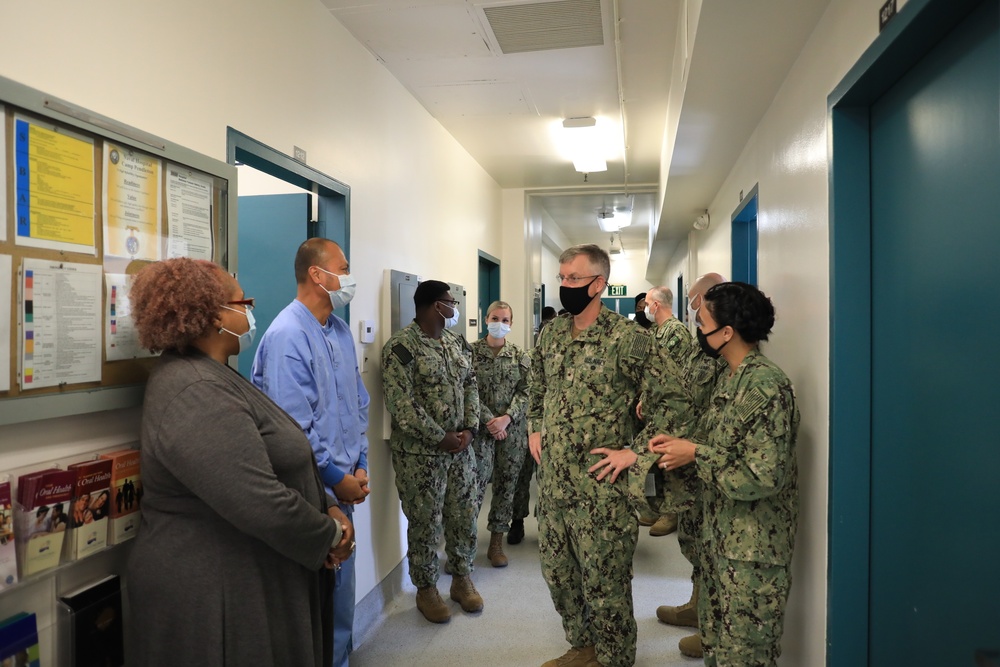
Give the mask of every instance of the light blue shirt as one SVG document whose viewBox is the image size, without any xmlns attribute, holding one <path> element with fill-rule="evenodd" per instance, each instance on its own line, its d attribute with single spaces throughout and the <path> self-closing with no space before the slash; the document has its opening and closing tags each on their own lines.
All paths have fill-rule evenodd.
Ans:
<svg viewBox="0 0 1000 667">
<path fill-rule="evenodd" d="M 370 397 L 360 377 L 354 343 L 349 327 L 341 318 L 332 314 L 323 326 L 302 302 L 295 300 L 277 315 L 261 339 L 251 370 L 251 381 L 299 423 L 310 441 L 321 476 L 328 490 L 358 469 L 367 470 L 368 441 L 366 435 Z"/>
</svg>

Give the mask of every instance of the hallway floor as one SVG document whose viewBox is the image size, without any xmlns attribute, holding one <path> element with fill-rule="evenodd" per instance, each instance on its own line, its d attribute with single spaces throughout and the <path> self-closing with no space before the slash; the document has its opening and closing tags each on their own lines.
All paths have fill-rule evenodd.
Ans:
<svg viewBox="0 0 1000 667">
<path fill-rule="evenodd" d="M 480 614 L 466 614 L 448 596 L 451 577 L 443 573 L 437 585 L 453 614 L 449 623 L 437 625 L 427 622 L 415 608 L 415 589 L 406 577 L 404 592 L 387 607 L 385 620 L 350 657 L 350 667 L 473 667 L 489 665 L 508 667 L 537 667 L 547 660 L 561 655 L 569 648 L 541 573 L 538 549 L 537 523 L 532 516 L 525 520 L 525 538 L 519 545 L 503 545 L 510 562 L 507 568 L 492 568 L 485 556 L 490 536 L 485 524 L 490 500 L 488 495 L 479 522 L 479 549 L 472 578 L 486 605 Z M 676 643 L 694 629 L 669 627 L 655 619 L 655 608 L 662 604 L 679 604 L 688 600 L 691 591 L 690 566 L 679 552 L 676 535 L 652 538 L 642 526 L 634 560 L 633 598 L 638 628 L 637 667 L 693 667 L 703 662 L 680 655 Z"/>
</svg>

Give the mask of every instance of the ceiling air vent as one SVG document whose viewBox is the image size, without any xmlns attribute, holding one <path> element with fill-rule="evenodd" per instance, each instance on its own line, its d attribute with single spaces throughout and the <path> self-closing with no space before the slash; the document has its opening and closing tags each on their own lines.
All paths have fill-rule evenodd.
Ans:
<svg viewBox="0 0 1000 667">
<path fill-rule="evenodd" d="M 600 0 L 558 0 L 545 2 L 488 7 L 483 10 L 502 52 L 506 54 L 588 46 L 599 46 L 604 44 Z"/>
</svg>

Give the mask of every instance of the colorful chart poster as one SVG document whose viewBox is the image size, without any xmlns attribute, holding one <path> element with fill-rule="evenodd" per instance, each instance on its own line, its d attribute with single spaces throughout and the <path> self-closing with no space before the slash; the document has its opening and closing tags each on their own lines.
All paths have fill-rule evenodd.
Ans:
<svg viewBox="0 0 1000 667">
<path fill-rule="evenodd" d="M 12 257 L 8 255 L 0 255 L 0 391 L 10 391 L 10 368 L 11 320 L 10 315 L 13 283 L 12 270 Z"/>
<path fill-rule="evenodd" d="M 169 165 L 167 169 L 167 211 L 169 236 L 167 257 L 189 257 L 195 259 L 213 260 L 213 238 L 211 226 L 211 208 L 212 184 L 210 180 L 175 165 Z"/>
<path fill-rule="evenodd" d="M 14 126 L 15 148 L 14 160 L 16 199 L 16 243 L 20 245 L 96 255 L 95 236 L 95 200 L 94 141 L 65 130 L 16 116 Z"/>
<path fill-rule="evenodd" d="M 23 262 L 21 313 L 21 364 L 20 383 L 22 390 L 69 384 L 100 381 L 101 377 L 101 325 L 102 267 L 98 265 L 79 264 L 26 258 Z"/>
<path fill-rule="evenodd" d="M 104 255 L 156 261 L 161 258 L 161 198 L 160 175 L 161 164 L 159 159 L 110 142 L 104 142 L 103 178 L 104 188 L 103 196 L 104 244 Z"/>
<path fill-rule="evenodd" d="M 127 293 L 129 276 L 122 274 L 105 274 L 106 303 L 105 322 L 105 355 L 107 361 L 113 361 L 156 356 L 152 352 L 141 347 L 131 315 L 130 305 Z"/>
</svg>

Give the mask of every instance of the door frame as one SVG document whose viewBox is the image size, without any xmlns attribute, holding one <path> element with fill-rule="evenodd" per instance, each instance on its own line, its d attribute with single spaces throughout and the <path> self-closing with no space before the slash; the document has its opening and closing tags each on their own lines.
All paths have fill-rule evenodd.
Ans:
<svg viewBox="0 0 1000 667">
<path fill-rule="evenodd" d="M 325 222 L 320 214 L 335 214 L 343 216 L 344 236 L 344 254 L 350 257 L 350 186 L 292 158 L 227 125 L 226 133 L 227 145 L 226 163 L 233 165 L 244 164 L 312 193 L 314 201 L 314 212 L 308 236 L 328 237 Z M 238 260 L 234 241 L 229 266 L 231 271 L 238 272 Z M 238 223 L 234 226 L 231 222 L 231 234 L 236 238 Z"/>
<path fill-rule="evenodd" d="M 858 667 L 868 664 L 869 646 L 871 467 L 872 444 L 871 437 L 871 287 L 870 140 L 869 111 L 872 104 L 984 0 L 909 0 L 828 96 L 829 157 L 830 327 L 830 388 L 827 616 L 827 667 Z"/>
<path fill-rule="evenodd" d="M 758 236 L 759 184 L 755 184 L 749 193 L 745 196 L 731 216 L 731 279 L 744 281 L 755 286 L 758 284 Z"/>
</svg>

